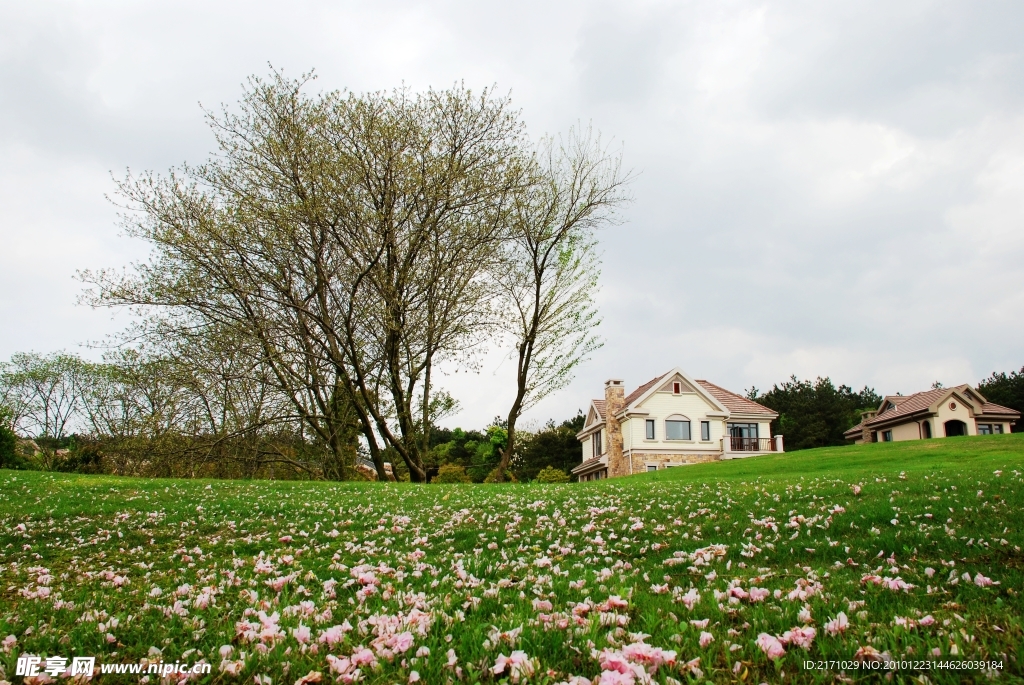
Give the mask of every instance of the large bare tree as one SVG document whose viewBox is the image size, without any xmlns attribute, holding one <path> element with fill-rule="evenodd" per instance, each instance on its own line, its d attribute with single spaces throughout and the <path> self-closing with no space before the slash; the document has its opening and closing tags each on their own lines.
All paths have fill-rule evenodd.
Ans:
<svg viewBox="0 0 1024 685">
<path fill-rule="evenodd" d="M 102 271 L 82 275 L 94 287 L 86 299 L 97 306 L 132 306 L 144 315 L 146 334 L 160 340 L 214 328 L 246 342 L 233 352 L 253 354 L 308 428 L 341 456 L 350 411 L 354 410 L 379 476 L 384 477 L 383 447 L 390 447 L 403 459 L 414 481 L 426 480 L 423 464 L 435 388 L 432 372 L 438 363 L 471 354 L 489 320 L 487 270 L 507 236 L 512 199 L 526 183 L 521 121 L 506 99 L 457 87 L 445 91 L 306 95 L 309 79 L 290 80 L 276 72 L 269 80 L 252 79 L 238 109 L 209 116 L 219 152 L 204 165 L 125 179 L 118 187 L 126 203 L 126 232 L 150 243 L 153 257 L 128 272 Z"/>
<path fill-rule="evenodd" d="M 516 444 L 516 424 L 522 412 L 552 393 L 565 387 L 572 379 L 575 368 L 602 344 L 595 330 L 600 322 L 594 298 L 597 289 L 599 270 L 595 229 L 614 220 L 616 209 L 629 199 L 625 189 L 630 177 L 621 171 L 621 156 L 610 154 L 590 129 L 570 131 L 565 140 L 543 139 L 534 157 L 533 183 L 517 195 L 510 221 L 512 232 L 495 275 L 505 306 L 501 324 L 514 343 L 512 355 L 516 362 L 516 393 L 507 417 L 508 439 L 499 464 L 491 478 L 504 481 Z"/>
</svg>

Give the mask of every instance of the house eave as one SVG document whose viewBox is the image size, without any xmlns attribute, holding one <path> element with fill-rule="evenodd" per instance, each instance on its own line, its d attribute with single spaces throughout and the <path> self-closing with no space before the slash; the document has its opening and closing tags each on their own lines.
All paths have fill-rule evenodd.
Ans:
<svg viewBox="0 0 1024 685">
<path fill-rule="evenodd" d="M 764 421 L 772 421 L 778 418 L 778 414 L 776 413 L 769 414 L 739 413 L 732 413 L 726 417 L 730 420 L 735 420 L 739 419 L 741 420 Z"/>
<path fill-rule="evenodd" d="M 599 421 L 585 428 L 576 434 L 577 439 L 581 441 L 599 431 L 606 426 L 606 421 Z"/>
<path fill-rule="evenodd" d="M 978 414 L 975 418 L 980 421 L 993 420 L 1014 422 L 1020 419 L 1020 414 L 1004 414 L 988 413 L 986 414 Z"/>
<path fill-rule="evenodd" d="M 601 456 L 584 462 L 572 469 L 571 473 L 575 475 L 585 475 L 602 469 L 606 469 L 607 465 Z"/>
<path fill-rule="evenodd" d="M 925 409 L 915 412 L 889 418 L 882 418 L 880 421 L 877 417 L 867 424 L 867 427 L 872 430 L 900 425 L 919 421 L 922 419 L 934 416 L 936 413 L 928 409 Z"/>
</svg>

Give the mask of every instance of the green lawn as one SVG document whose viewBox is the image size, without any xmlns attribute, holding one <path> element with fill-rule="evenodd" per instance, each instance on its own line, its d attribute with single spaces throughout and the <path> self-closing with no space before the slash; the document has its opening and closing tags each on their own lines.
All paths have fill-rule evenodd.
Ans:
<svg viewBox="0 0 1024 685">
<path fill-rule="evenodd" d="M 897 682 L 923 673 L 929 682 L 1020 681 L 1024 576 L 1024 434 L 833 448 L 689 467 L 598 483 L 559 485 L 433 485 L 159 480 L 0 471 L 0 626 L 2 679 L 14 680 L 17 655 L 97 656 L 99 663 L 207 661 L 214 671 L 199 681 L 306 682 L 426 683 L 467 682 L 602 682 L 835 682 L 840 668 L 805 669 L 804 660 L 846 660 L 845 675 L 856 681 L 878 681 L 884 671 L 866 669 L 872 653 L 925 663 L 928 671 L 896 670 Z M 940 670 L 950 660 L 996 661 L 1002 670 Z M 141 676 L 105 676 L 99 682 L 138 682 Z"/>
</svg>

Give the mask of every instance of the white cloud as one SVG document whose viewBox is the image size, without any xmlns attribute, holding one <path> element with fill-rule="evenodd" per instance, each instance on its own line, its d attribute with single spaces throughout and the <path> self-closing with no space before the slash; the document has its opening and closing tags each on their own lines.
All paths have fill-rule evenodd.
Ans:
<svg viewBox="0 0 1024 685">
<path fill-rule="evenodd" d="M 146 250 L 116 237 L 115 211 L 102 196 L 113 190 L 109 170 L 162 169 L 212 152 L 198 102 L 210 107 L 238 99 L 245 76 L 266 73 L 268 61 L 294 75 L 315 66 L 321 88 L 444 87 L 456 81 L 511 90 L 534 135 L 587 121 L 625 145 L 626 164 L 640 171 L 626 225 L 604 231 L 603 334 L 607 342 L 570 388 L 540 404 L 531 419 L 566 418 L 601 392 L 605 377 L 623 377 L 633 386 L 675 365 L 736 390 L 780 382 L 793 373 L 891 392 L 969 381 L 1023 364 L 1019 343 L 1024 337 L 1024 128 L 1024 8 L 1009 3 L 925 2 L 841 5 L 796 3 L 540 2 L 493 4 L 462 2 L 327 3 L 310 0 L 287 5 L 195 1 L 166 5 L 89 2 L 41 2 L 0 6 L 0 339 L 0 359 L 17 350 L 70 348 L 122 326 L 104 313 L 76 307 L 75 269 L 123 265 Z M 495 352 L 476 376 L 452 375 L 443 383 L 461 399 L 465 410 L 448 423 L 478 427 L 508 408 L 511 371 Z"/>
</svg>

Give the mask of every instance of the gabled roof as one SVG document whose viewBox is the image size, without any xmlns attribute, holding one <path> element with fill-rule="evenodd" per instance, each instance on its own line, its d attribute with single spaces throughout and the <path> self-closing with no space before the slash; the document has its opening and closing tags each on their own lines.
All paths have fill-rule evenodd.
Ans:
<svg viewBox="0 0 1024 685">
<path fill-rule="evenodd" d="M 726 412 L 730 411 L 717 398 L 680 368 L 677 367 L 649 381 L 632 392 L 624 401 L 623 412 L 628 411 L 641 404 L 656 391 L 661 384 L 676 376 L 685 381 L 687 385 L 692 387 L 720 412 Z"/>
<path fill-rule="evenodd" d="M 591 406 L 587 413 L 584 427 L 576 434 L 577 439 L 581 439 L 585 436 L 598 430 L 605 422 L 606 400 L 600 399 L 595 399 L 591 401 Z M 590 422 L 591 410 L 595 416 L 595 420 Z"/>
<path fill-rule="evenodd" d="M 937 388 L 917 393 L 907 396 L 888 396 L 883 403 L 895 401 L 896 407 L 883 412 L 865 422 L 867 426 L 879 425 L 897 419 L 924 412 L 930 411 L 931 406 L 949 396 L 956 395 L 970 402 L 971 406 L 975 411 L 975 416 L 980 416 L 986 414 L 1007 414 L 1019 416 L 1019 412 L 987 402 L 979 391 L 967 384 L 948 388 Z M 986 409 L 989 405 L 993 406 L 992 410 Z"/>
<path fill-rule="evenodd" d="M 885 423 L 891 420 L 926 410 L 934 403 L 955 389 L 938 388 L 917 393 L 907 396 L 887 396 L 880 407 L 889 403 L 896 404 L 895 408 L 882 412 L 866 422 L 868 426 Z"/>
<path fill-rule="evenodd" d="M 778 416 L 776 412 L 745 397 L 738 395 L 705 380 L 696 381 L 732 413 L 763 416 L 767 418 L 774 418 Z"/>
<path fill-rule="evenodd" d="M 707 381 L 693 379 L 680 369 L 675 368 L 648 381 L 637 388 L 624 398 L 623 411 L 628 411 L 651 395 L 661 383 L 676 375 L 682 378 L 722 412 L 773 419 L 779 416 L 776 412 L 762 405 Z M 606 403 L 604 399 L 594 399 L 591 404 L 598 416 L 598 423 L 605 421 Z M 591 423 L 581 431 L 579 436 L 589 432 Z"/>
</svg>

